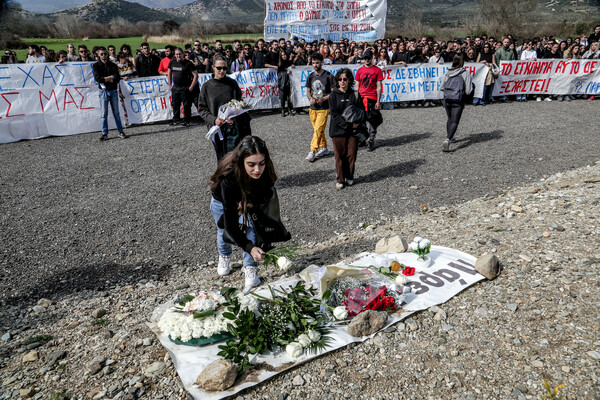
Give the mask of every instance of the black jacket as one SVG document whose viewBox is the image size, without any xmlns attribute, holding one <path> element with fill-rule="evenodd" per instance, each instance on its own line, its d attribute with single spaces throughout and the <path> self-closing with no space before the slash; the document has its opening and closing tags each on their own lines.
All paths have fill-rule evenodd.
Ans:
<svg viewBox="0 0 600 400">
<path fill-rule="evenodd" d="M 92 67 L 95 80 L 99 83 L 99 88 L 102 89 L 100 84 L 104 84 L 107 90 L 117 90 L 120 79 L 121 79 L 117 65 L 109 60 L 108 59 L 106 64 L 100 61 L 94 63 Z M 105 78 L 109 76 L 114 76 L 113 82 L 105 82 Z"/>
<path fill-rule="evenodd" d="M 337 88 L 333 88 L 329 98 L 329 107 L 331 119 L 330 122 L 329 137 L 348 137 L 353 135 L 353 126 L 343 118 L 342 114 L 349 105 L 357 105 L 358 101 L 354 91 L 350 87 L 345 94 Z"/>
<path fill-rule="evenodd" d="M 234 240 L 236 244 L 249 254 L 255 244 L 248 240 L 245 233 L 240 226 L 239 221 L 239 211 L 238 206 L 242 199 L 242 192 L 232 172 L 222 178 L 220 185 L 217 189 L 212 191 L 212 195 L 214 199 L 222 203 L 224 211 L 223 218 L 224 228 L 230 238 Z M 266 203 L 271 196 L 272 192 L 272 186 L 264 175 L 259 180 L 250 179 L 250 194 L 247 200 L 248 203 L 257 206 Z"/>
<path fill-rule="evenodd" d="M 155 76 L 159 75 L 158 70 L 160 63 L 160 58 L 153 54 L 146 56 L 144 54 L 140 54 L 136 59 L 136 68 L 139 77 Z"/>
</svg>

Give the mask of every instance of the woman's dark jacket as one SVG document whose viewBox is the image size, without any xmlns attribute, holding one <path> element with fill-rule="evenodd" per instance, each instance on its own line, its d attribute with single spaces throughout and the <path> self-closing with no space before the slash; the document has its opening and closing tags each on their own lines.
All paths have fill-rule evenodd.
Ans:
<svg viewBox="0 0 600 400">
<path fill-rule="evenodd" d="M 345 93 L 334 87 L 329 97 L 329 107 L 331 119 L 330 122 L 329 137 L 348 137 L 353 135 L 353 124 L 346 122 L 342 115 L 345 109 L 350 105 L 357 105 L 360 100 L 356 100 L 360 96 L 355 96 L 354 90 L 350 88 Z"/>
</svg>

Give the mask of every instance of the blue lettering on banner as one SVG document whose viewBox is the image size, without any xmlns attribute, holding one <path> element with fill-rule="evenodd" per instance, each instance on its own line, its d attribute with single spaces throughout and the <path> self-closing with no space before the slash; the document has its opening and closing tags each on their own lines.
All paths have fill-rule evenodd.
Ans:
<svg viewBox="0 0 600 400">
<path fill-rule="evenodd" d="M 3 89 L 1 85 L 0 86 L 0 92 L 5 91 L 13 91 L 17 89 Z M 11 77 L 9 76 L 0 76 L 0 80 L 3 79 L 11 79 Z M 0 70 L 7 69 L 9 69 L 9 67 L 0 67 Z"/>
<path fill-rule="evenodd" d="M 585 91 L 586 94 L 596 94 L 600 93 L 600 82 L 591 82 L 587 84 Z"/>
<path fill-rule="evenodd" d="M 151 94 L 156 92 L 161 93 L 165 93 L 169 91 L 169 88 L 165 78 L 160 78 L 153 78 L 144 80 L 130 81 L 126 82 L 130 90 L 129 96 L 130 95 L 147 94 Z M 136 93 L 135 89 L 139 90 Z"/>
<path fill-rule="evenodd" d="M 57 64 L 54 66 L 56 70 L 61 76 L 61 77 L 60 81 L 58 85 L 61 86 L 72 86 L 75 84 L 71 83 L 67 84 L 63 84 L 63 80 L 65 79 L 65 75 L 60 69 L 60 67 L 65 67 L 68 65 L 62 64 Z"/>
<path fill-rule="evenodd" d="M 83 81 L 85 85 L 87 83 L 84 70 L 83 67 L 89 64 L 87 63 L 75 63 L 72 65 L 79 66 L 80 68 L 80 69 Z M 94 80 L 95 82 L 95 77 Z"/>
<path fill-rule="evenodd" d="M 16 67 L 24 73 L 26 74 L 26 77 L 23 84 L 22 88 L 25 88 L 25 86 L 28 80 L 31 79 L 39 88 L 40 84 L 31 76 L 32 69 L 33 71 L 34 66 L 31 66 L 29 70 L 30 71 L 26 71 L 21 68 L 22 67 Z"/>
<path fill-rule="evenodd" d="M 414 82 L 409 82 L 410 93 L 411 92 L 416 92 L 416 83 Z"/>
<path fill-rule="evenodd" d="M 42 78 L 42 85 L 46 84 L 45 83 L 45 80 L 48 78 L 52 79 L 54 85 L 57 85 L 56 80 L 55 80 L 53 75 L 48 66 L 45 66 Z M 48 73 L 49 75 L 45 74 Z"/>
</svg>

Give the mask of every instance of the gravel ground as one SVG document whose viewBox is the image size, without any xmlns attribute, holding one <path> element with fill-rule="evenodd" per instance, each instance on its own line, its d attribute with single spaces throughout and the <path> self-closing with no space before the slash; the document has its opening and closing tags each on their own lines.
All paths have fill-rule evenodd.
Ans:
<svg viewBox="0 0 600 400">
<path fill-rule="evenodd" d="M 600 285 L 593 268 L 598 265 L 599 166 L 566 172 L 598 161 L 597 131 L 579 128 L 598 110 L 593 101 L 504 104 L 466 109 L 453 153 L 441 153 L 445 119 L 441 108 L 385 110 L 376 152 L 359 151 L 356 186 L 336 192 L 332 156 L 311 164 L 303 160 L 311 137 L 308 115 L 284 118 L 267 112 L 255 116 L 253 131 L 269 143 L 278 173 L 282 213 L 304 255 L 298 267 L 312 263 L 328 263 L 373 247 L 378 238 L 398 233 L 408 238 L 421 233 L 439 244 L 477 255 L 495 251 L 506 269 L 498 280 L 480 284 L 444 304 L 442 313 L 423 312 L 369 342 L 334 352 L 242 394 L 245 399 L 286 397 L 291 398 L 540 398 L 542 377 L 565 385 L 571 398 L 598 399 L 600 346 L 597 298 Z M 19 390 L 32 389 L 37 399 L 64 391 L 83 398 L 185 398 L 169 358 L 143 323 L 156 305 L 189 288 L 242 284 L 238 270 L 229 278 L 217 278 L 215 271 L 214 223 L 209 213 L 206 181 L 215 166 L 214 154 L 203 137 L 204 127 L 173 130 L 164 124 L 129 128 L 130 139 L 99 143 L 97 133 L 0 145 L 1 173 L 0 334 L 0 399 L 19 398 Z M 52 335 L 52 339 L 39 347 L 40 335 Z M 23 356 L 36 351 L 35 360 L 23 363 Z M 419 213 L 421 204 L 428 204 L 429 212 Z"/>
</svg>

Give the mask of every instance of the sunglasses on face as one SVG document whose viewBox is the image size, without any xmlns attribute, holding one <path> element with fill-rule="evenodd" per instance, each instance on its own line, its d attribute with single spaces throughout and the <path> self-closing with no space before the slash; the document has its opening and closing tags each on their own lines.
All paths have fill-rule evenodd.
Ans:
<svg viewBox="0 0 600 400">
<path fill-rule="evenodd" d="M 345 77 L 340 77 L 338 80 L 338 81 L 343 82 L 345 81 L 349 81 L 349 79 Z"/>
<path fill-rule="evenodd" d="M 215 69 L 221 71 L 227 70 L 227 67 L 225 66 L 214 66 Z"/>
<path fill-rule="evenodd" d="M 246 149 L 251 149 L 254 147 L 258 149 L 263 149 L 267 146 L 263 140 L 253 140 L 251 141 L 243 141 L 241 142 L 241 146 Z"/>
<path fill-rule="evenodd" d="M 102 52 L 104 53 L 99 53 L 99 56 L 105 56 L 109 54 L 107 53 Z"/>
</svg>

